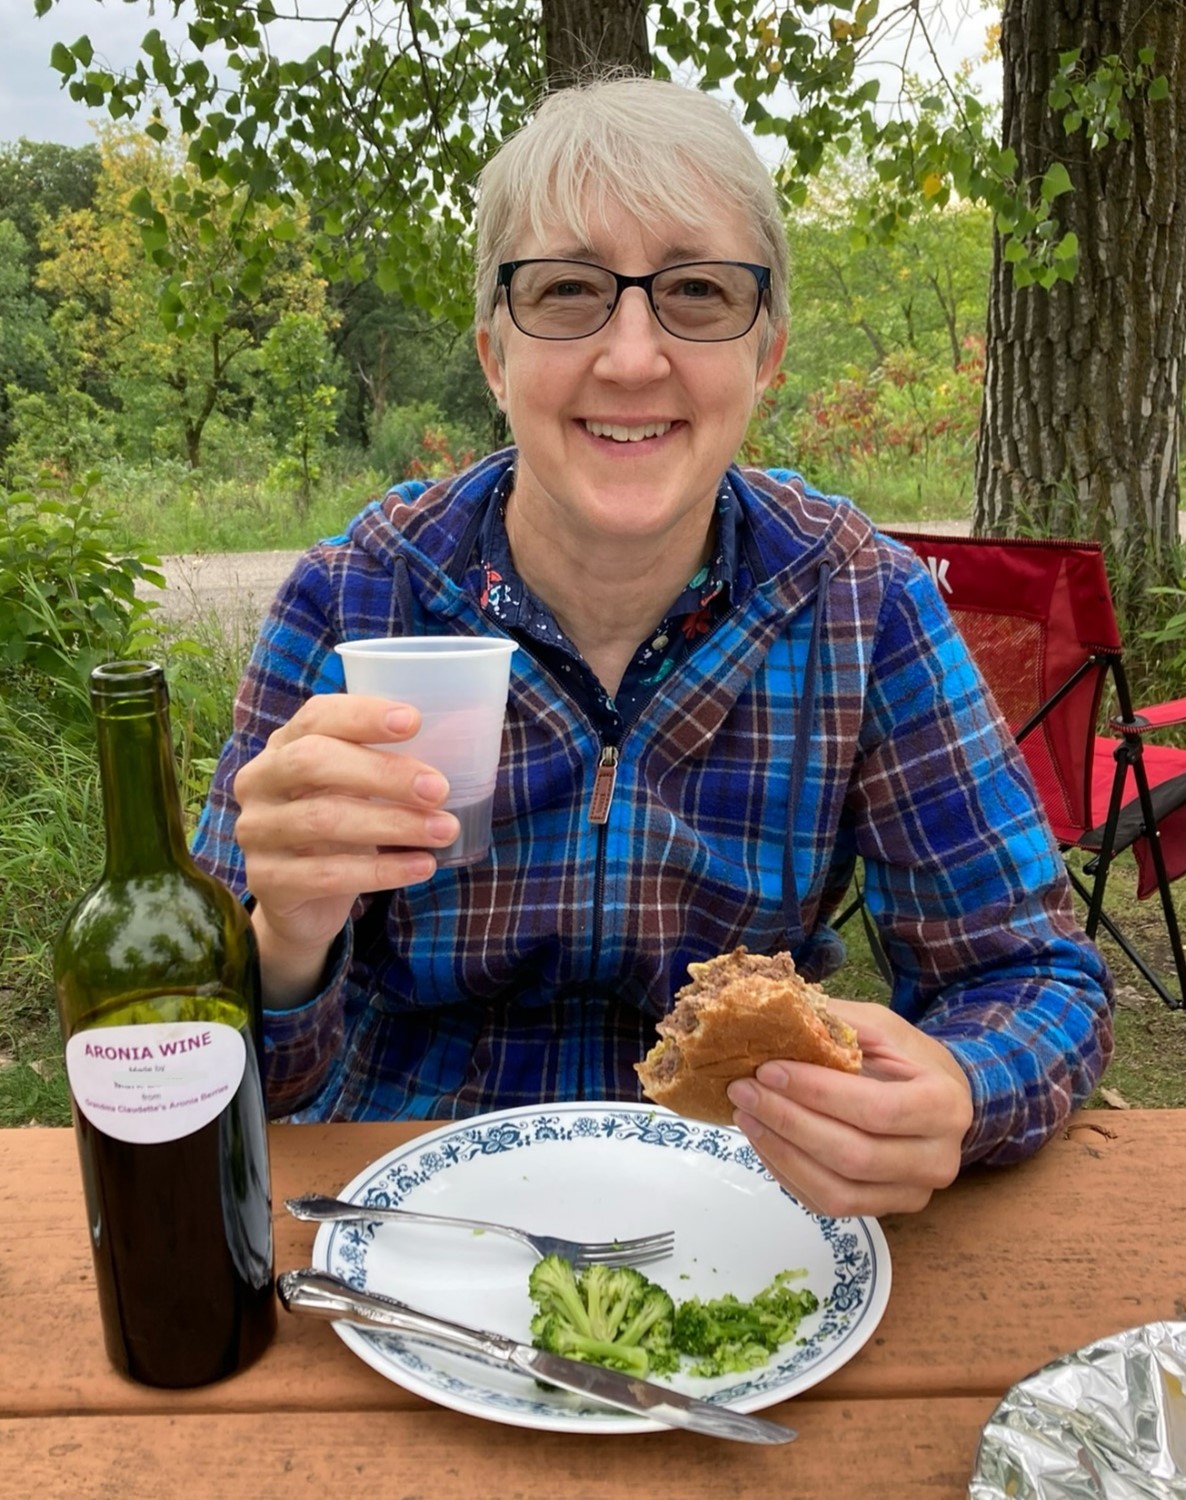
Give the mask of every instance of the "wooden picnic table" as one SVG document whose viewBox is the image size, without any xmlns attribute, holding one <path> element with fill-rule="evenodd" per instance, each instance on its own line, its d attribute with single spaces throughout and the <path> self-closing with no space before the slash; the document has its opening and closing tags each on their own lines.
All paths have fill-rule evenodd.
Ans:
<svg viewBox="0 0 1186 1500">
<path fill-rule="evenodd" d="M 0 1494 L 5 1500 L 270 1497 L 337 1494 L 431 1500 L 578 1500 L 625 1495 L 693 1500 L 794 1495 L 795 1500 L 863 1500 L 872 1497 L 964 1497 L 982 1426 L 1010 1384 L 1061 1353 L 1136 1324 L 1186 1317 L 1186 1110 L 1081 1113 L 1034 1160 L 1005 1170 L 971 1170 L 920 1214 L 883 1219 L 894 1267 L 890 1305 L 874 1337 L 848 1364 L 814 1389 L 766 1413 L 799 1430 L 799 1441 L 782 1448 L 757 1448 L 674 1431 L 620 1436 L 543 1432 L 487 1422 L 432 1405 L 375 1373 L 347 1349 L 328 1323 L 281 1314 L 277 1339 L 259 1363 L 230 1381 L 177 1394 L 136 1386 L 112 1372 L 104 1355 L 73 1133 L 62 1129 L 0 1130 Z M 431 1125 L 399 1124 L 271 1127 L 277 1270 L 309 1265 L 315 1226 L 294 1221 L 281 1206 L 286 1195 L 340 1188 L 366 1165 Z"/>
</svg>

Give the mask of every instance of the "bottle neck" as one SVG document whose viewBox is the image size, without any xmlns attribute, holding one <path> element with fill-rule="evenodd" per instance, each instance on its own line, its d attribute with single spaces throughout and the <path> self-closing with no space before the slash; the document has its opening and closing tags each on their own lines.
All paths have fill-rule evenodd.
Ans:
<svg viewBox="0 0 1186 1500">
<path fill-rule="evenodd" d="M 108 877 L 127 877 L 160 871 L 172 866 L 189 866 L 172 746 L 165 683 L 160 668 L 148 663 L 123 663 L 100 669 L 92 676 L 92 704 L 95 716 L 106 831 Z M 100 680 L 102 673 L 114 674 L 116 666 L 122 669 L 118 676 Z"/>
</svg>

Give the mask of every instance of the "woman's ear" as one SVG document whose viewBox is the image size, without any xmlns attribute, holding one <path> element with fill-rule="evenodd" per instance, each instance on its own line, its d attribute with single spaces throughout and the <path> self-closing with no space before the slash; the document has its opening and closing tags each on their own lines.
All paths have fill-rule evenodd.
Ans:
<svg viewBox="0 0 1186 1500">
<path fill-rule="evenodd" d="M 486 380 L 500 410 L 506 412 L 505 394 L 506 380 L 501 355 L 489 328 L 479 328 L 475 335 L 476 351 Z"/>
</svg>

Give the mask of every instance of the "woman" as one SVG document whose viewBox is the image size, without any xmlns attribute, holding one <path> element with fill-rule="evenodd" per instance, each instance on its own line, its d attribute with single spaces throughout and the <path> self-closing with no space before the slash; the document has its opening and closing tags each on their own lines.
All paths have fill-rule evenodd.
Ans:
<svg viewBox="0 0 1186 1500">
<path fill-rule="evenodd" d="M 895 972 L 892 1007 L 836 1002 L 865 1049 L 860 1078 L 778 1061 L 733 1087 L 737 1121 L 778 1178 L 810 1207 L 839 1214 L 918 1209 L 969 1160 L 1008 1161 L 1036 1149 L 1095 1085 L 1112 1048 L 1107 972 L 1073 922 L 1062 866 L 1020 759 L 924 570 L 848 505 L 811 492 L 796 476 L 743 472 L 732 465 L 756 402 L 779 365 L 786 341 L 786 249 L 769 175 L 727 111 L 702 93 L 651 80 L 619 79 L 553 95 L 482 173 L 477 224 L 477 350 L 516 443 L 447 483 L 398 488 L 304 558 L 277 598 L 250 663 L 196 845 L 200 859 L 251 900 L 264 977 L 272 1111 L 309 1119 L 451 1116 L 557 1098 L 637 1097 L 634 1072 L 690 963 L 733 948 L 791 952 L 810 978 L 835 969 L 841 945 L 825 924 L 859 855 L 865 860 L 867 898 Z M 442 776 L 413 756 L 367 748 L 412 736 L 413 707 L 343 694 L 334 642 L 379 634 L 502 633 L 517 639 L 491 854 L 484 864 L 438 871 L 433 854 L 457 835 Z"/>
</svg>

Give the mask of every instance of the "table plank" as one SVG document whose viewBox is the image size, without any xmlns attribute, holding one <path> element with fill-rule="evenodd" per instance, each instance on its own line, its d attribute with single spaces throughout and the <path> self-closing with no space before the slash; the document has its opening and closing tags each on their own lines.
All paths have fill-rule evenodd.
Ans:
<svg viewBox="0 0 1186 1500">
<path fill-rule="evenodd" d="M 1179 1249 L 1186 1240 L 1186 1111 L 1084 1112 L 1034 1159 L 1015 1168 L 967 1173 L 920 1214 L 885 1218 L 895 1280 L 884 1322 L 865 1349 L 813 1393 L 822 1400 L 994 1395 L 1057 1354 L 1128 1326 L 1163 1318 L 1186 1318 L 1186 1266 Z M 160 1408 L 161 1394 L 125 1382 L 111 1371 L 103 1351 L 72 1132 L 12 1130 L 0 1133 L 0 1314 L 4 1319 L 0 1382 L 0 1415 L 152 1411 Z M 307 1408 L 361 1412 L 424 1411 L 427 1406 L 361 1364 L 324 1323 L 281 1315 L 277 1340 L 261 1364 L 226 1383 L 168 1396 L 170 1410 L 183 1413 Z M 406 1124 L 274 1127 L 272 1134 L 278 1270 L 308 1264 L 316 1226 L 297 1224 L 281 1208 L 283 1197 L 310 1190 L 336 1190 L 364 1166 L 425 1127 Z"/>
<path fill-rule="evenodd" d="M 371 1493 L 389 1500 L 556 1500 L 620 1500 L 624 1496 L 678 1496 L 678 1500 L 764 1499 L 793 1494 L 796 1500 L 866 1500 L 873 1494 L 963 1500 L 981 1429 L 996 1403 L 984 1397 L 944 1400 L 827 1402 L 802 1398 L 779 1410 L 784 1420 L 792 1413 L 801 1438 L 788 1448 L 759 1448 L 680 1433 L 586 1437 L 483 1424 L 448 1411 L 328 1412 L 319 1424 L 300 1413 L 59 1417 L 0 1422 L 0 1496 L 69 1495 L 72 1500 L 170 1500 L 196 1496 L 289 1500 L 296 1494 Z"/>
</svg>

